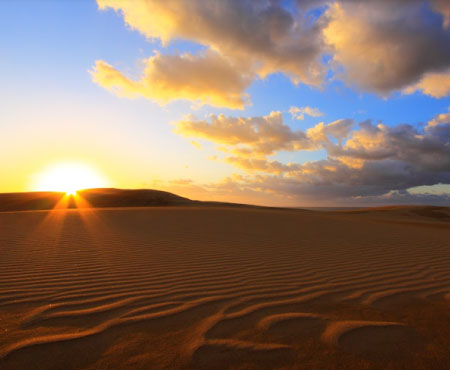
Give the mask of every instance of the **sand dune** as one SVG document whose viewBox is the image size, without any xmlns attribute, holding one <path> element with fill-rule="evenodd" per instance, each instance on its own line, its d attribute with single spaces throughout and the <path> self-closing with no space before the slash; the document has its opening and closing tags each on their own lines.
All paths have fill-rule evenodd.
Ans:
<svg viewBox="0 0 450 370">
<path fill-rule="evenodd" d="M 75 208 L 111 208 L 134 207 L 187 206 L 206 207 L 214 206 L 239 207 L 245 206 L 247 208 L 252 207 L 257 208 L 261 207 L 231 203 L 191 200 L 172 193 L 162 191 L 147 189 L 129 189 L 100 188 L 96 189 L 87 189 L 78 191 L 76 197 L 68 195 L 62 192 L 35 192 L 13 193 L 0 193 L 0 212 L 15 211 L 44 210 Z"/>
<path fill-rule="evenodd" d="M 153 206 L 192 205 L 197 202 L 167 192 L 147 189 L 138 190 L 134 189 L 127 190 L 127 189 L 102 188 L 98 189 L 89 189 L 78 191 L 78 197 L 68 196 L 62 192 L 44 192 L 4 193 L 0 194 L 0 212 L 11 211 L 38 210 L 50 210 L 56 208 L 77 208 L 94 207 L 98 208 L 107 207 L 144 207 Z M 78 201 L 80 199 L 84 200 L 82 202 Z"/>
<path fill-rule="evenodd" d="M 0 213 L 0 370 L 113 369 L 447 369 L 450 361 L 450 227 L 447 208 L 409 207 L 341 212 L 212 207 L 84 209 Z"/>
</svg>

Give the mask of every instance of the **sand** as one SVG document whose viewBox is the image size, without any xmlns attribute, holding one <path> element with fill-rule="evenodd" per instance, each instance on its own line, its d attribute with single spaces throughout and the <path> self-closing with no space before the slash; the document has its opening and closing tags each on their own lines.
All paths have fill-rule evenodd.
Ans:
<svg viewBox="0 0 450 370">
<path fill-rule="evenodd" d="M 408 207 L 343 212 L 203 207 L 168 207 L 158 208 L 77 209 L 0 213 L 0 370 L 147 369 L 448 369 L 450 361 L 450 226 L 448 209 Z"/>
</svg>

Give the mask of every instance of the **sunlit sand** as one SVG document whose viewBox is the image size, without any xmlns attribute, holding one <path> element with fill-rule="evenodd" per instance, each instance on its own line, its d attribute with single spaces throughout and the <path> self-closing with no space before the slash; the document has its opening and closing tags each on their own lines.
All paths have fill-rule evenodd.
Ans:
<svg viewBox="0 0 450 370">
<path fill-rule="evenodd" d="M 355 211 L 326 212 L 264 208 L 186 205 L 169 207 L 59 209 L 27 212 L 11 211 L 0 213 L 0 318 L 1 322 L 0 369 L 10 370 L 111 369 L 446 369 L 450 360 L 449 308 L 450 290 L 450 211 L 446 208 L 402 207 Z"/>
</svg>

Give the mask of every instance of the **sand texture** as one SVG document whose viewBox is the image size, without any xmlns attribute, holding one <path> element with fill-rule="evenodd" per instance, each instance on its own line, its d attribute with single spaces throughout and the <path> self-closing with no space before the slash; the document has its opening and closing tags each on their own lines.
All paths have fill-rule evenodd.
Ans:
<svg viewBox="0 0 450 370">
<path fill-rule="evenodd" d="M 270 369 L 409 369 L 450 369 L 450 212 L 445 208 L 404 207 L 342 212 L 206 207 L 158 207 L 152 208 L 59 209 L 51 211 L 0 212 L 0 370 L 145 369 L 233 370 Z"/>
</svg>

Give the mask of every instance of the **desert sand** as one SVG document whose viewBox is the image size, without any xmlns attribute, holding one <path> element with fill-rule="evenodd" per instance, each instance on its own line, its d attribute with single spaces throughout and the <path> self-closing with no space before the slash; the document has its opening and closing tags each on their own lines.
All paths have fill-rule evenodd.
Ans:
<svg viewBox="0 0 450 370">
<path fill-rule="evenodd" d="M 448 369 L 450 361 L 450 213 L 447 208 L 401 207 L 334 212 L 253 208 L 173 206 L 169 207 L 67 209 L 0 212 L 0 370 L 147 369 Z"/>
</svg>

